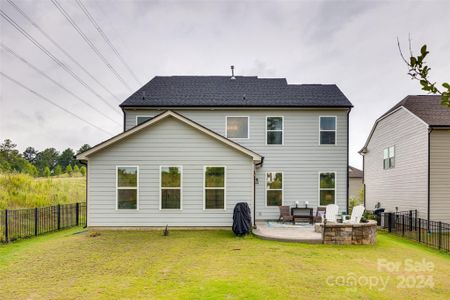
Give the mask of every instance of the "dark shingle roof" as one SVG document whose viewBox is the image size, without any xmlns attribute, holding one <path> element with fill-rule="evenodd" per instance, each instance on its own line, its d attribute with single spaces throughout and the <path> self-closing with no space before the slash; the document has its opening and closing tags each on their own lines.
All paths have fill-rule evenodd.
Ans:
<svg viewBox="0 0 450 300">
<path fill-rule="evenodd" d="M 328 85 L 314 84 L 292 85 L 287 83 L 285 78 L 259 78 L 255 76 L 236 76 L 236 79 L 232 79 L 228 76 L 156 76 L 122 103 L 121 107 L 181 107 L 185 106 L 192 107 L 234 107 L 238 106 L 249 107 L 353 107 L 350 102 L 335 84 Z"/>
<path fill-rule="evenodd" d="M 381 118 L 395 110 L 399 107 L 402 106 L 409 110 L 426 123 L 431 126 L 450 126 L 450 108 L 441 105 L 441 96 L 437 95 L 409 95 L 384 114 Z"/>
<path fill-rule="evenodd" d="M 349 167 L 349 178 L 362 178 L 363 176 L 363 171 L 360 170 L 354 167 L 350 166 Z"/>
</svg>

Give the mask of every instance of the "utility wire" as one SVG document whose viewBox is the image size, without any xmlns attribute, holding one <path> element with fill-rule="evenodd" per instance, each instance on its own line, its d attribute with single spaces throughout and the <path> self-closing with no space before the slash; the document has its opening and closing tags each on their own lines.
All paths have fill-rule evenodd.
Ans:
<svg viewBox="0 0 450 300">
<path fill-rule="evenodd" d="M 81 69 L 94 81 L 108 93 L 113 97 L 117 99 L 120 103 L 122 101 L 121 99 L 117 97 L 117 95 L 113 93 L 94 76 L 74 58 L 61 46 L 52 38 L 37 24 L 20 8 L 11 0 L 7 0 L 10 4 L 12 6 L 26 19 L 44 36 L 57 48 L 63 53 L 75 64 Z"/>
<path fill-rule="evenodd" d="M 50 0 L 60 12 L 80 35 L 83 39 L 102 61 L 111 71 L 117 78 L 121 83 L 131 91 L 132 91 L 132 89 L 114 68 L 105 57 L 97 48 L 78 26 L 76 23 L 64 9 L 61 5 L 57 0 Z"/>
<path fill-rule="evenodd" d="M 105 41 L 113 51 L 132 76 L 136 82 L 140 85 L 142 85 L 142 84 L 139 80 L 134 72 L 127 63 L 112 43 L 99 24 L 97 23 L 92 15 L 86 7 L 82 2 L 81 0 L 76 0 L 76 1 L 78 5 L 90 21 L 91 23 L 100 35 Z M 12 0 L 7 0 L 10 1 Z"/>
<path fill-rule="evenodd" d="M 49 76 L 44 72 L 38 68 L 21 56 L 16 52 L 7 46 L 3 43 L 0 43 L 0 46 L 9 53 L 18 59 L 44 77 L 77 99 L 94 110 L 98 113 L 102 115 L 106 118 L 119 125 L 121 124 L 97 108 L 95 107 L 87 101 L 83 99 L 70 90 L 65 87 L 61 84 Z"/>
<path fill-rule="evenodd" d="M 115 107 L 110 104 L 107 100 L 100 95 L 66 65 L 62 62 L 49 51 L 41 44 L 37 41 L 29 34 L 19 25 L 7 15 L 4 11 L 0 9 L 0 15 L 8 22 L 18 31 L 23 35 L 48 56 L 54 61 L 56 62 L 58 66 L 62 68 L 81 84 L 85 87 L 111 108 L 117 113 L 118 113 Z"/>
<path fill-rule="evenodd" d="M 40 98 L 45 101 L 57 107 L 67 113 L 87 124 L 109 135 L 112 135 L 112 133 L 98 126 L 83 118 L 68 110 L 67 109 L 48 98 L 22 84 L 22 83 L 12 78 L 0 70 L 0 74 L 4 77 L 26 90 Z"/>
</svg>

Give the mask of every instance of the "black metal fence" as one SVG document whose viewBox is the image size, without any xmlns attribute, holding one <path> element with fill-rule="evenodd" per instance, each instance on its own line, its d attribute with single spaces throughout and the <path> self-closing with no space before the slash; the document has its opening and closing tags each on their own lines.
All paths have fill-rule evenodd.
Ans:
<svg viewBox="0 0 450 300">
<path fill-rule="evenodd" d="M 440 250 L 450 252 L 450 224 L 446 223 L 433 221 L 417 217 L 417 210 L 412 210 L 408 211 L 383 213 L 382 220 L 382 225 L 388 232 L 396 234 Z"/>
<path fill-rule="evenodd" d="M 72 204 L 67 204 L 44 207 L 25 209 L 6 210 L 0 211 L 0 242 L 7 242 L 22 238 L 36 236 L 45 233 L 75 226 L 82 226 L 86 225 L 86 203 L 70 203 Z"/>
</svg>

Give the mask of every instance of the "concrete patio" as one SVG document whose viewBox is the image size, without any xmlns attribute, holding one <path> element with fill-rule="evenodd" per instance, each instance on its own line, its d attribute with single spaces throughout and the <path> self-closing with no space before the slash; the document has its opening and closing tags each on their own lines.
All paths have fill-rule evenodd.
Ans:
<svg viewBox="0 0 450 300">
<path fill-rule="evenodd" d="M 253 234 L 260 238 L 270 240 L 293 242 L 307 243 L 314 244 L 318 244 L 322 243 L 322 234 L 314 231 L 314 225 L 301 223 L 294 225 L 291 223 L 287 223 L 283 224 L 276 221 L 261 221 L 256 223 L 257 228 L 253 230 Z"/>
</svg>

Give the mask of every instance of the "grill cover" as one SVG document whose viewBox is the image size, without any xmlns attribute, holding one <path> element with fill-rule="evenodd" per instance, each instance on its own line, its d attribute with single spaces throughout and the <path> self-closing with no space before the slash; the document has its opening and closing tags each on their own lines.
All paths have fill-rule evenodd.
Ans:
<svg viewBox="0 0 450 300">
<path fill-rule="evenodd" d="M 233 224 L 232 229 L 234 233 L 238 236 L 242 236 L 251 232 L 251 211 L 247 203 L 245 202 L 240 202 L 238 203 L 237 203 L 234 209 L 233 216 Z"/>
</svg>

